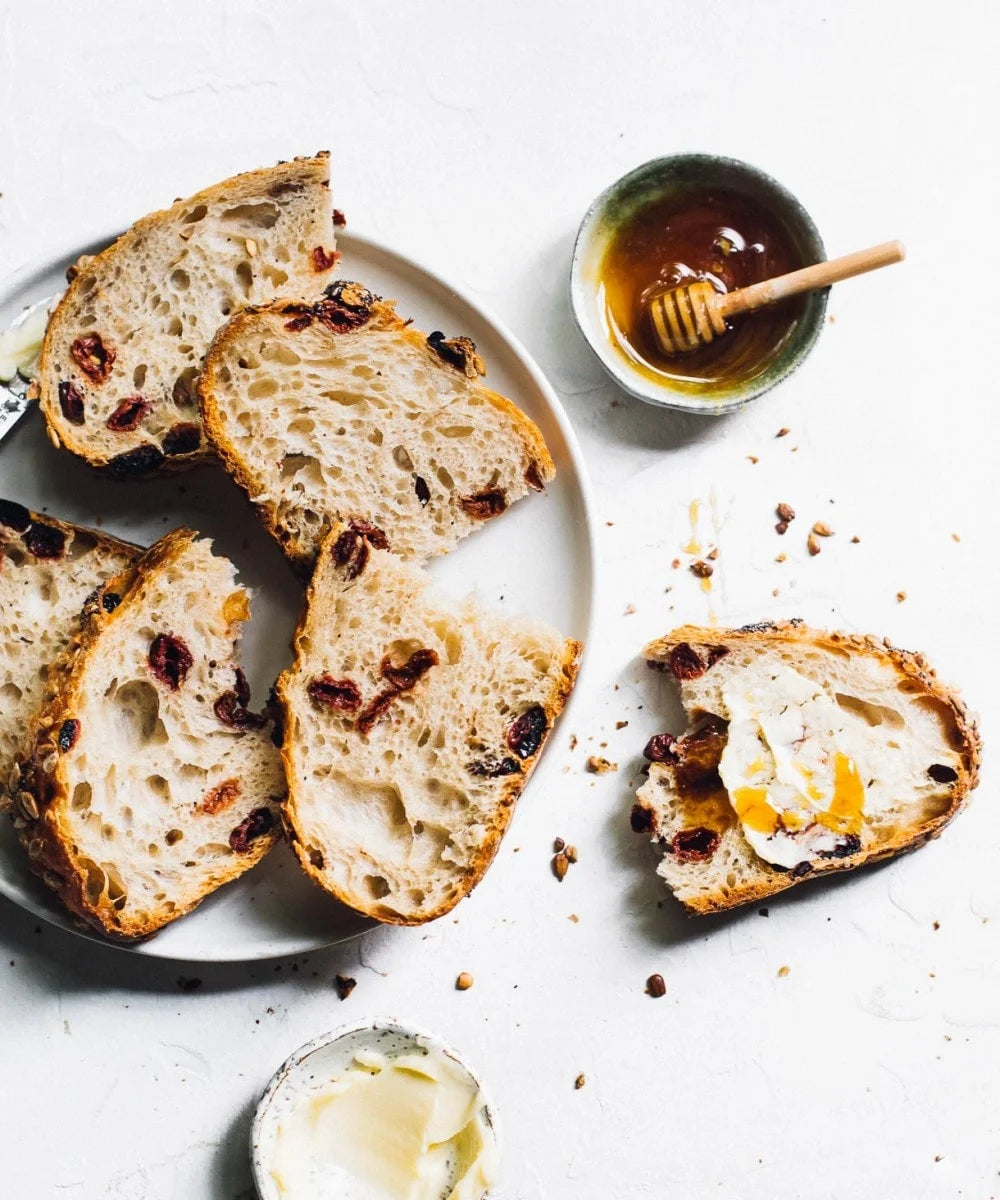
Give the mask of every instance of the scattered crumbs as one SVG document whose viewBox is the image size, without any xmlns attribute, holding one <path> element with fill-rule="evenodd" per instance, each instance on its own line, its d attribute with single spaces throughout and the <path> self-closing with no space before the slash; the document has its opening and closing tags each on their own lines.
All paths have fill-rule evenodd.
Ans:
<svg viewBox="0 0 1000 1200">
<path fill-rule="evenodd" d="M 935 1155 L 934 1158 L 934 1162 L 937 1163 L 943 1160 L 944 1155 Z"/>
<path fill-rule="evenodd" d="M 571 733 L 569 740 L 569 749 L 572 751 L 576 749 L 578 744 L 578 739 L 576 733 Z"/>
<path fill-rule="evenodd" d="M 336 974 L 334 984 L 336 991 L 341 1001 L 346 1000 L 356 987 L 357 981 L 352 977 Z"/>
<path fill-rule="evenodd" d="M 952 540 L 956 543 L 961 541 L 960 536 L 956 533 L 953 532 L 951 535 Z"/>
<path fill-rule="evenodd" d="M 775 512 L 778 517 L 780 522 L 787 524 L 794 520 L 796 515 L 794 510 L 791 506 L 784 502 L 779 502 L 776 506 Z"/>
<path fill-rule="evenodd" d="M 569 863 L 576 863 L 578 860 L 578 853 L 577 848 L 573 845 L 567 845 L 565 848 L 564 853 Z"/>
<path fill-rule="evenodd" d="M 807 548 L 810 555 L 815 556 L 819 554 L 821 549 L 820 544 L 816 536 L 811 532 L 807 539 Z"/>
<path fill-rule="evenodd" d="M 780 521 L 775 524 L 775 531 L 782 536 L 787 533 L 788 527 L 788 523 L 784 521 Z"/>
<path fill-rule="evenodd" d="M 606 521 L 606 526 L 608 527 L 612 527 L 614 526 L 614 522 L 610 521 Z"/>
<path fill-rule="evenodd" d="M 674 569 L 678 569 L 680 566 L 680 558 L 674 558 L 671 563 L 671 567 Z"/>
<path fill-rule="evenodd" d="M 827 318 L 828 324 L 832 324 L 836 323 L 836 316 L 833 314 L 829 314 Z"/>
<path fill-rule="evenodd" d="M 824 522 L 818 521 L 812 525 L 812 532 L 818 536 L 823 537 L 828 537 L 833 536 L 834 531 Z"/>
<path fill-rule="evenodd" d="M 560 837 L 555 837 L 553 844 L 553 851 L 556 853 L 560 852 L 565 849 L 566 842 Z"/>
<path fill-rule="evenodd" d="M 571 913 L 568 918 L 571 922 L 575 923 L 579 923 L 579 918 L 577 914 Z"/>
<path fill-rule="evenodd" d="M 787 965 L 782 965 L 779 969 L 777 973 L 778 977 L 784 978 L 788 976 L 790 972 L 790 967 Z"/>
<path fill-rule="evenodd" d="M 574 1090 L 581 1090 L 585 1085 L 585 1074 L 579 1073 L 574 1082 Z"/>
<path fill-rule="evenodd" d="M 177 987 L 184 993 L 189 994 L 197 990 L 201 987 L 203 982 L 200 978 L 179 976 L 177 979 Z"/>
<path fill-rule="evenodd" d="M 758 915 L 765 918 L 769 917 L 769 908 L 765 906 L 758 909 Z"/>
<path fill-rule="evenodd" d="M 690 564 L 689 569 L 696 577 L 704 579 L 708 578 L 713 575 L 714 569 L 711 564 L 703 560 L 697 560 Z"/>
<path fill-rule="evenodd" d="M 747 459 L 754 465 L 758 464 L 759 460 L 758 456 L 752 455 L 746 455 Z"/>
<path fill-rule="evenodd" d="M 901 590 L 896 592 L 896 599 L 899 604 L 905 601 L 907 597 L 907 593 Z"/>
<path fill-rule="evenodd" d="M 782 438 L 786 436 L 790 433 L 790 429 L 787 427 L 781 427 L 775 436 L 778 438 Z"/>
<path fill-rule="evenodd" d="M 615 727 L 616 730 L 620 730 L 627 727 L 629 723 L 628 720 L 620 720 L 616 722 Z"/>
<path fill-rule="evenodd" d="M 780 589 L 776 587 L 772 589 L 772 596 L 776 598 L 780 595 Z"/>
<path fill-rule="evenodd" d="M 628 603 L 625 607 L 624 611 L 624 615 L 632 615 L 637 611 L 636 606 L 632 603 Z"/>
<path fill-rule="evenodd" d="M 522 849 L 518 846 L 519 847 L 514 847 L 512 851 L 513 853 L 517 853 Z"/>
<path fill-rule="evenodd" d="M 857 535 L 851 537 L 851 544 L 859 544 L 861 540 Z"/>
<path fill-rule="evenodd" d="M 782 563 L 786 561 L 787 555 L 783 552 L 774 557 L 777 563 Z"/>
<path fill-rule="evenodd" d="M 933 920 L 933 930 L 937 931 L 941 928 L 939 920 Z"/>
<path fill-rule="evenodd" d="M 591 755 L 586 762 L 586 769 L 589 773 L 596 774 L 604 774 L 614 772 L 618 770 L 618 764 L 607 759 L 601 756 Z"/>
<path fill-rule="evenodd" d="M 568 854 L 568 848 L 556 853 L 551 860 L 551 869 L 556 878 L 562 883 L 567 873 L 571 861 L 575 861 L 575 858 L 571 860 Z"/>
<path fill-rule="evenodd" d="M 719 552 L 718 547 L 713 547 L 711 551 L 705 556 L 709 561 L 713 561 L 717 560 Z"/>
<path fill-rule="evenodd" d="M 661 974 L 654 974 L 649 976 L 646 982 L 645 989 L 646 994 L 654 998 L 662 998 L 666 993 L 666 984 Z"/>
<path fill-rule="evenodd" d="M 467 972 L 461 972 L 457 977 L 455 983 L 456 990 L 463 991 L 470 989 L 473 985 L 474 981 L 473 976 Z"/>
</svg>

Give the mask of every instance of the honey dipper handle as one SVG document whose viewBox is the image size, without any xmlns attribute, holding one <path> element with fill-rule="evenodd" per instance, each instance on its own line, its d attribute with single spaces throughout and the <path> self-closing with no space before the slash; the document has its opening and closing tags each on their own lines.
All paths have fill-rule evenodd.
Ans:
<svg viewBox="0 0 1000 1200">
<path fill-rule="evenodd" d="M 740 313 L 754 310 L 802 292 L 828 286 L 839 281 L 902 261 L 905 257 L 905 250 L 901 241 L 890 241 L 870 248 L 800 269 L 750 286 L 719 297 L 715 311 L 724 318 Z"/>
</svg>

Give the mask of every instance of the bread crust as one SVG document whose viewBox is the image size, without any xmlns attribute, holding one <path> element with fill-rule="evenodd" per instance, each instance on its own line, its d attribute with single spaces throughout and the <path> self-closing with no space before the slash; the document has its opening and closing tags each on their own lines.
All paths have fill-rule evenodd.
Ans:
<svg viewBox="0 0 1000 1200">
<path fill-rule="evenodd" d="M 39 357 L 38 378 L 40 390 L 39 404 L 50 439 L 56 447 L 63 447 L 82 458 L 93 467 L 111 473 L 110 460 L 95 453 L 88 439 L 79 435 L 61 413 L 52 362 L 56 344 L 65 341 L 64 327 L 73 321 L 82 297 L 82 286 L 86 274 L 130 255 L 136 242 L 163 225 L 173 221 L 182 209 L 199 204 L 216 204 L 229 188 L 237 187 L 241 193 L 254 194 L 265 184 L 280 184 L 283 176 L 299 175 L 304 165 L 327 173 L 329 164 L 329 151 L 321 151 L 313 156 L 305 156 L 236 175 L 176 201 L 169 208 L 155 211 L 139 219 L 115 241 L 95 255 L 84 257 L 88 271 L 77 270 L 50 318 Z M 136 472 L 135 477 L 173 474 L 214 458 L 211 448 L 203 439 L 197 451 L 165 456 L 150 472 Z M 327 274 L 317 274 L 318 285 L 327 278 Z"/>
<path fill-rule="evenodd" d="M 469 866 L 462 882 L 441 904 L 425 913 L 410 917 L 339 888 L 314 865 L 305 851 L 300 831 L 296 823 L 296 772 L 294 758 L 296 715 L 289 689 L 295 676 L 304 669 L 306 628 L 311 607 L 317 602 L 316 576 L 307 587 L 304 604 L 293 641 L 294 656 L 292 666 L 280 675 L 275 688 L 283 729 L 282 756 L 289 787 L 288 796 L 282 807 L 282 816 L 287 839 L 307 875 L 326 892 L 345 905 L 382 923 L 406 926 L 425 924 L 450 912 L 480 881 L 494 858 L 512 817 L 516 802 L 541 755 L 556 720 L 561 713 L 572 690 L 579 668 L 583 644 L 573 639 L 565 639 L 558 686 L 542 705 L 547 719 L 547 733 L 537 751 L 523 762 L 522 772 L 508 777 L 484 842 Z M 328 554 L 344 526 L 335 526 L 324 541 L 321 555 Z"/>
<path fill-rule="evenodd" d="M 228 321 L 216 334 L 206 354 L 198 388 L 203 423 L 207 438 L 226 469 L 251 501 L 265 526 L 276 539 L 298 573 L 308 579 L 316 557 L 315 550 L 279 524 L 277 502 L 257 502 L 252 498 L 265 490 L 265 479 L 236 450 L 228 434 L 218 393 L 218 372 L 231 348 L 240 343 L 256 325 L 299 315 L 303 312 L 303 305 L 284 301 L 277 301 L 267 305 L 247 307 Z M 511 400 L 483 386 L 482 392 L 491 405 L 509 417 L 519 433 L 529 457 L 538 464 L 542 481 L 547 482 L 555 476 L 556 468 L 539 429 Z M 434 369 L 440 368 L 442 359 L 432 347 L 427 336 L 398 315 L 394 301 L 377 299 L 371 308 L 371 316 L 364 328 L 400 334 Z M 339 335 L 330 331 L 331 340 Z"/>
<path fill-rule="evenodd" d="M 130 569 L 112 578 L 95 593 L 83 611 L 80 630 L 64 656 L 54 665 L 52 693 L 32 723 L 30 754 L 20 767 L 20 794 L 15 822 L 19 839 L 27 851 L 32 871 L 54 890 L 69 911 L 113 939 L 128 942 L 147 938 L 167 924 L 191 911 L 211 891 L 242 874 L 256 864 L 280 837 L 280 826 L 250 842 L 248 851 L 233 860 L 231 869 L 214 873 L 196 899 L 152 922 L 137 922 L 121 916 L 104 893 L 95 905 L 86 893 L 86 876 L 73 855 L 73 838 L 62 813 L 70 798 L 66 771 L 58 743 L 60 729 L 77 712 L 90 658 L 97 648 L 99 639 L 142 600 L 144 578 L 178 558 L 197 535 L 193 530 L 181 527 L 162 538 Z M 100 600 L 109 591 L 121 596 L 121 602 L 109 613 Z"/>
<path fill-rule="evenodd" d="M 978 783 L 982 748 L 977 726 L 960 695 L 944 684 L 922 654 L 897 648 L 887 638 L 814 629 L 795 619 L 779 622 L 762 622 L 733 630 L 685 625 L 646 645 L 642 654 L 650 667 L 669 671 L 671 656 L 678 646 L 687 645 L 700 652 L 704 661 L 708 661 L 710 648 L 742 646 L 758 652 L 780 645 L 806 647 L 828 653 L 871 657 L 880 661 L 935 701 L 946 725 L 947 741 L 958 756 L 958 777 L 951 788 L 948 806 L 938 815 L 885 840 L 878 848 L 847 856 L 814 862 L 809 873 L 800 877 L 762 862 L 768 873 L 768 880 L 731 889 L 727 894 L 702 894 L 682 901 L 689 912 L 700 916 L 760 901 L 807 880 L 872 864 L 913 850 L 936 838 L 967 802 L 968 796 Z M 656 809 L 640 800 L 636 806 L 645 813 L 654 842 L 659 842 Z"/>
</svg>

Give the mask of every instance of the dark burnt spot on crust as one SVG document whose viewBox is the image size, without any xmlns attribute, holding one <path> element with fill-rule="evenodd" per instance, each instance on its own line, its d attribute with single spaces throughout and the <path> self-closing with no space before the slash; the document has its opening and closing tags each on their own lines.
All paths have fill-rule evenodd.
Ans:
<svg viewBox="0 0 1000 1200">
<path fill-rule="evenodd" d="M 535 491 L 540 492 L 544 490 L 545 484 L 541 469 L 537 461 L 532 460 L 526 469 L 524 475 L 525 481 L 529 488 Z"/>
<path fill-rule="evenodd" d="M 145 399 L 140 395 L 133 395 L 122 401 L 106 421 L 106 427 L 110 430 L 116 432 L 130 432 L 136 429 L 152 407 L 151 402 Z"/>
<path fill-rule="evenodd" d="M 715 853 L 719 845 L 720 838 L 718 833 L 705 827 L 695 827 L 681 830 L 675 834 L 667 849 L 681 862 L 704 862 L 709 860 Z"/>
<path fill-rule="evenodd" d="M 105 612 L 109 614 L 115 611 L 120 604 L 122 598 L 118 593 L 106 591 L 101 594 L 101 606 Z"/>
<path fill-rule="evenodd" d="M 58 744 L 60 752 L 67 753 L 76 745 L 82 728 L 78 719 L 67 719 L 61 725 L 58 736 Z"/>
<path fill-rule="evenodd" d="M 941 784 L 954 783 L 958 778 L 958 774 L 953 768 L 943 764 L 933 764 L 926 770 L 929 777 L 936 782 Z"/>
<path fill-rule="evenodd" d="M 238 779 L 233 778 L 224 781 L 207 791 L 197 807 L 197 811 L 206 815 L 214 815 L 226 811 L 234 805 L 241 792 L 241 786 Z"/>
<path fill-rule="evenodd" d="M 148 663 L 153 674 L 159 681 L 172 690 L 177 691 L 185 679 L 193 663 L 192 655 L 183 640 L 171 634 L 158 634 L 152 641 L 148 655 Z"/>
<path fill-rule="evenodd" d="M 61 411 L 66 420 L 75 425 L 82 425 L 85 420 L 85 414 L 84 397 L 75 384 L 69 381 L 60 381 L 57 389 L 59 402 Z"/>
<path fill-rule="evenodd" d="M 171 427 L 165 434 L 162 444 L 163 452 L 168 456 L 175 456 L 183 454 L 193 453 L 199 449 L 201 444 L 201 431 L 198 425 L 193 423 L 178 423 Z"/>
<path fill-rule="evenodd" d="M 18 503 L 0 498 L 0 524 L 12 529 L 17 532 L 23 532 L 28 529 L 31 524 L 31 515 L 29 509 Z"/>
<path fill-rule="evenodd" d="M 270 809 L 264 807 L 260 807 L 253 810 L 229 835 L 229 844 L 234 853 L 241 854 L 247 853 L 251 848 L 252 842 L 265 835 L 271 831 L 274 825 L 274 816 Z"/>
<path fill-rule="evenodd" d="M 36 521 L 22 535 L 22 540 L 29 551 L 38 559 L 51 560 L 61 559 L 65 553 L 66 534 L 58 528 Z"/>
<path fill-rule="evenodd" d="M 506 493 L 501 489 L 496 488 L 483 491 L 460 499 L 460 504 L 463 510 L 470 516 L 479 520 L 486 520 L 497 516 L 504 512 L 507 506 Z"/>
<path fill-rule="evenodd" d="M 635 803 L 632 807 L 630 815 L 630 824 L 633 831 L 637 833 L 652 833 L 654 826 L 654 819 L 653 812 L 640 803 Z"/>
<path fill-rule="evenodd" d="M 321 851 L 315 847 L 308 848 L 308 857 L 311 865 L 319 870 L 323 870 L 325 866 L 325 858 Z"/>
<path fill-rule="evenodd" d="M 394 665 L 389 655 L 384 656 L 380 665 L 380 673 L 398 692 L 412 689 L 421 677 L 433 667 L 439 664 L 439 656 L 433 649 L 421 648 L 412 653 L 404 665 Z"/>
<path fill-rule="evenodd" d="M 648 761 L 661 763 L 674 762 L 678 760 L 673 748 L 677 739 L 672 735 L 665 732 L 651 736 L 644 749 L 643 755 Z"/>
<path fill-rule="evenodd" d="M 116 358 L 116 351 L 113 346 L 105 344 L 100 334 L 93 333 L 79 336 L 70 346 L 70 354 L 79 369 L 95 384 L 103 384 L 109 376 Z"/>
<path fill-rule="evenodd" d="M 145 443 L 133 449 L 113 457 L 107 462 L 107 468 L 113 476 L 120 478 L 140 476 L 156 470 L 164 462 L 164 456 L 161 450 L 151 443 Z"/>
<path fill-rule="evenodd" d="M 506 756 L 501 759 L 491 756 L 485 756 L 483 759 L 466 763 L 466 769 L 471 775 L 481 778 L 495 778 L 507 776 L 521 772 L 522 768 L 516 759 Z"/>
<path fill-rule="evenodd" d="M 326 250 L 321 246 L 317 246 L 311 251 L 310 258 L 313 271 L 319 273 L 328 271 L 334 267 L 341 256 L 339 252 Z"/>
<path fill-rule="evenodd" d="M 534 705 L 521 714 L 512 724 L 508 730 L 506 739 L 509 749 L 521 759 L 526 759 L 537 753 L 547 732 L 548 722 L 544 709 L 539 705 Z"/>
<path fill-rule="evenodd" d="M 485 364 L 476 349 L 475 343 L 467 337 L 446 338 L 442 331 L 434 331 L 427 336 L 427 344 L 441 360 L 459 370 L 469 378 L 473 379 L 486 374 Z"/>
<path fill-rule="evenodd" d="M 425 479 L 418 475 L 414 477 L 414 487 L 417 498 L 422 507 L 426 506 L 431 497 L 430 491 Z"/>
<path fill-rule="evenodd" d="M 307 693 L 314 706 L 333 709 L 344 712 L 355 712 L 361 705 L 361 694 L 358 685 L 350 679 L 337 680 L 327 673 L 313 680 L 307 687 Z"/>
</svg>

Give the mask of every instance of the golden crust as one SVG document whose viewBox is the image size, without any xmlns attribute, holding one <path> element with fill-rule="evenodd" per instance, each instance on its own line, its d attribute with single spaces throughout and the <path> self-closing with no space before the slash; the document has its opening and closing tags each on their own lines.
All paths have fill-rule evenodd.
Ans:
<svg viewBox="0 0 1000 1200">
<path fill-rule="evenodd" d="M 167 209 L 155 211 L 139 219 L 115 241 L 94 255 L 83 256 L 70 272 L 69 285 L 50 317 L 40 355 L 37 375 L 40 389 L 39 406 L 54 445 L 65 448 L 100 470 L 109 470 L 109 460 L 95 456 L 87 440 L 80 437 L 62 416 L 50 360 L 54 345 L 62 336 L 63 325 L 77 309 L 87 272 L 83 268 L 101 267 L 131 253 L 136 240 L 174 218 L 180 209 L 202 203 L 214 203 L 217 197 L 235 184 L 251 188 L 266 180 L 275 180 L 283 174 L 297 173 L 304 163 L 326 169 L 330 152 L 321 150 L 316 155 L 299 157 L 276 165 L 239 174 L 177 201 Z M 152 473 L 159 475 L 173 474 L 213 458 L 212 449 L 203 441 L 199 449 L 193 452 L 165 457 Z"/>
<path fill-rule="evenodd" d="M 269 305 L 248 307 L 233 317 L 217 333 L 206 354 L 198 387 L 203 423 L 207 439 L 229 473 L 249 498 L 264 491 L 264 480 L 235 450 L 227 434 L 217 390 L 216 375 L 232 344 L 238 344 L 259 321 L 267 322 L 274 318 L 299 315 L 304 311 L 301 304 L 277 301 Z M 538 464 L 541 480 L 546 483 L 555 476 L 556 468 L 539 429 L 513 402 L 500 394 L 484 388 L 485 396 L 492 405 L 511 419 L 521 436 L 527 453 Z M 428 341 L 427 336 L 398 316 L 394 301 L 378 299 L 371 305 L 371 317 L 364 328 L 398 332 L 437 369 L 443 359 Z M 274 536 L 297 571 L 304 577 L 308 577 L 315 559 L 312 549 L 298 541 L 278 523 L 278 506 L 274 503 L 254 504 L 267 530 Z M 452 363 L 453 369 L 467 375 L 463 367 Z M 339 336 L 331 331 L 331 340 Z"/>
<path fill-rule="evenodd" d="M 881 842 L 877 848 L 838 859 L 815 863 L 809 874 L 799 877 L 763 864 L 769 875 L 766 881 L 745 885 L 726 894 L 699 895 L 683 902 L 688 911 L 698 915 L 724 911 L 764 899 L 810 879 L 867 865 L 916 849 L 939 835 L 943 828 L 957 815 L 978 783 L 982 747 L 976 723 L 958 693 L 941 683 L 934 670 L 921 654 L 896 648 L 885 638 L 814 629 L 796 620 L 725 629 L 685 625 L 648 644 L 642 654 L 649 664 L 667 669 L 672 651 L 682 643 L 700 649 L 741 644 L 758 651 L 777 644 L 809 646 L 826 652 L 878 658 L 934 701 L 947 729 L 947 739 L 959 758 L 958 778 L 952 786 L 947 808 L 915 828 L 901 830 Z M 650 821 L 654 842 L 657 837 L 655 809 L 638 802 Z"/>
<path fill-rule="evenodd" d="M 295 713 L 288 690 L 293 676 L 303 668 L 302 642 L 310 609 L 316 594 L 314 577 L 307 587 L 305 599 L 293 641 L 294 655 L 293 664 L 277 680 L 275 692 L 282 715 L 283 734 L 282 757 L 289 786 L 288 796 L 281 809 L 287 838 L 306 874 L 322 889 L 347 906 L 382 923 L 404 926 L 421 925 L 447 914 L 479 883 L 494 858 L 512 817 L 516 802 L 541 755 L 556 720 L 561 713 L 571 692 L 578 672 L 583 646 L 579 641 L 566 638 L 559 686 L 543 705 L 547 719 L 547 733 L 536 753 L 529 758 L 520 774 L 509 778 L 484 843 L 468 869 L 464 880 L 441 905 L 417 918 L 410 918 L 336 887 L 310 860 L 303 848 L 300 831 L 295 822 L 295 778 L 293 749 L 296 733 Z M 320 554 L 327 554 L 344 526 L 335 526 L 326 537 Z"/>
<path fill-rule="evenodd" d="M 31 753 L 21 767 L 20 791 L 31 797 L 38 815 L 29 819 L 22 803 L 18 807 L 17 833 L 28 854 L 32 870 L 51 888 L 70 911 L 114 940 L 133 941 L 147 937 L 197 906 L 203 896 L 254 866 L 280 837 L 280 829 L 251 841 L 249 852 L 240 856 L 233 869 L 219 872 L 207 880 L 202 897 L 181 908 L 162 914 L 162 919 L 141 923 L 123 919 L 104 894 L 95 905 L 86 892 L 86 874 L 75 857 L 72 835 L 63 814 L 70 797 L 58 744 L 59 731 L 77 710 L 89 660 L 99 640 L 142 596 L 144 577 L 180 556 L 197 534 L 191 529 L 178 528 L 159 541 L 130 569 L 112 578 L 95 593 L 83 611 L 80 631 L 62 658 L 52 668 L 52 693 L 33 721 L 30 737 Z M 100 601 L 108 591 L 122 596 L 121 602 L 109 613 Z"/>
</svg>

